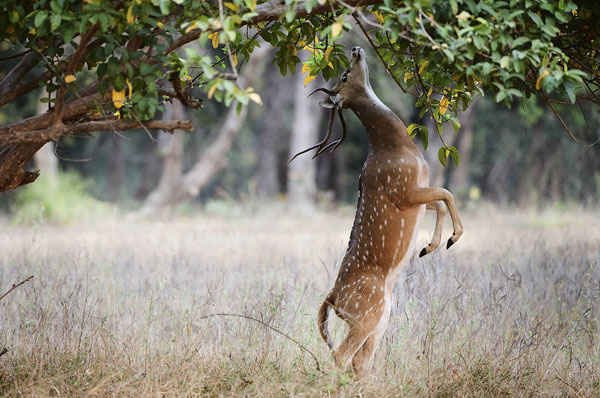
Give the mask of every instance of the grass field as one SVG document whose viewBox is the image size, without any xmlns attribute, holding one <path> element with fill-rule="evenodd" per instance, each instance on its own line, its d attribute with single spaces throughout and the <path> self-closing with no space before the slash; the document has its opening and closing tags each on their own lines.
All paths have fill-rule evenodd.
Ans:
<svg viewBox="0 0 600 398">
<path fill-rule="evenodd" d="M 0 396 L 16 397 L 45 396 L 136 397 L 151 396 L 262 397 L 348 396 L 377 397 L 421 396 L 526 397 L 600 397 L 600 215 L 593 212 L 500 212 L 490 209 L 463 213 L 465 235 L 450 251 L 442 249 L 422 259 L 413 259 L 395 286 L 391 323 L 367 381 L 358 384 L 348 372 L 335 371 L 330 354 L 316 330 L 316 312 L 331 283 L 346 246 L 353 215 L 351 210 L 292 217 L 281 213 L 239 217 L 205 216 L 168 223 L 131 224 L 115 219 L 96 224 L 65 227 L 0 225 L 0 294 L 30 274 L 36 277 L 0 300 L 0 346 L 11 350 L 0 357 Z M 428 215 L 419 237 L 419 250 L 433 231 L 433 218 Z M 337 320 L 329 324 L 338 342 L 344 336 L 343 324 Z M 262 322 L 231 316 L 205 316 L 224 313 L 246 315 Z M 278 332 L 297 340 L 301 347 Z M 323 372 L 317 370 L 313 353 Z"/>
</svg>

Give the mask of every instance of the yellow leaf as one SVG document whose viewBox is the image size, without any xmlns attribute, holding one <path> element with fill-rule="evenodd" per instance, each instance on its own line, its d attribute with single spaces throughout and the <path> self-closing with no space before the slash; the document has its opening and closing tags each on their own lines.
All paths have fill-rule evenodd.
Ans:
<svg viewBox="0 0 600 398">
<path fill-rule="evenodd" d="M 433 91 L 433 86 L 431 86 L 428 92 L 427 97 L 429 98 L 431 95 Z"/>
<path fill-rule="evenodd" d="M 208 37 L 212 39 L 212 44 L 213 48 L 217 48 L 219 44 L 219 37 L 218 33 L 215 32 L 210 34 L 209 35 Z"/>
<path fill-rule="evenodd" d="M 135 20 L 135 18 L 133 14 L 133 5 L 131 5 L 128 9 L 126 19 L 128 24 L 133 24 Z"/>
<path fill-rule="evenodd" d="M 414 75 L 408 72 L 407 71 L 404 75 L 404 80 L 405 84 L 406 82 L 414 77 Z"/>
<path fill-rule="evenodd" d="M 371 11 L 371 12 L 376 18 L 379 23 L 383 23 L 384 22 L 384 18 L 381 12 L 379 11 Z"/>
<path fill-rule="evenodd" d="M 295 57 L 297 54 L 297 49 L 298 48 L 294 47 L 293 52 L 292 52 Z"/>
<path fill-rule="evenodd" d="M 306 74 L 310 69 L 310 67 L 306 64 L 304 64 L 302 68 L 302 74 Z"/>
<path fill-rule="evenodd" d="M 15 28 L 14 24 L 10 24 L 6 30 L 6 34 L 7 33 L 12 35 L 14 33 L 15 29 Z"/>
<path fill-rule="evenodd" d="M 132 85 L 128 79 L 126 79 L 126 83 L 128 87 L 129 91 L 128 96 L 129 99 L 131 99 L 132 91 Z"/>
<path fill-rule="evenodd" d="M 258 104 L 262 104 L 262 100 L 259 94 L 257 93 L 250 93 L 249 95 L 248 93 L 248 98 Z"/>
<path fill-rule="evenodd" d="M 198 24 L 196 23 L 194 23 L 190 25 L 186 28 L 185 32 L 187 33 L 198 27 Z M 210 37 L 211 37 L 210 33 L 209 36 Z M 158 26 L 158 23 L 157 24 Z"/>
<path fill-rule="evenodd" d="M 237 54 L 233 53 L 235 54 L 232 54 L 233 64 L 235 66 L 237 66 L 238 62 Z"/>
<path fill-rule="evenodd" d="M 319 40 L 317 36 L 315 36 L 314 39 L 316 44 L 320 43 L 319 42 Z"/>
<path fill-rule="evenodd" d="M 338 36 L 339 36 L 342 31 L 343 27 L 343 23 L 341 22 L 337 22 L 333 24 L 331 30 L 332 35 L 334 38 Z"/>
<path fill-rule="evenodd" d="M 306 45 L 307 44 L 303 41 L 299 41 L 297 44 L 298 47 L 301 48 L 305 47 Z"/>
<path fill-rule="evenodd" d="M 118 110 L 113 114 L 118 117 L 117 118 L 117 119 L 121 119 L 121 114 L 119 110 Z"/>
<path fill-rule="evenodd" d="M 68 75 L 66 75 L 64 80 L 65 80 L 66 83 L 71 83 L 77 80 L 77 79 L 74 75 L 70 74 Z"/>
<path fill-rule="evenodd" d="M 236 5 L 232 3 L 228 2 L 224 2 L 223 4 L 228 8 L 235 12 L 239 12 L 239 6 Z"/>
<path fill-rule="evenodd" d="M 535 87 L 538 91 L 540 88 L 540 84 L 544 77 L 545 77 L 551 73 L 547 70 L 546 70 L 537 78 Z"/>
<path fill-rule="evenodd" d="M 115 108 L 119 109 L 123 106 L 125 98 L 125 90 L 117 91 L 114 88 L 112 91 L 112 100 L 115 107 Z"/>
<path fill-rule="evenodd" d="M 217 86 L 216 84 L 212 86 L 209 90 L 207 95 L 208 99 L 211 99 L 215 91 L 216 91 Z"/>
<path fill-rule="evenodd" d="M 29 34 L 34 35 L 36 34 L 36 29 L 34 28 L 30 30 L 29 33 Z"/>
<path fill-rule="evenodd" d="M 448 109 L 448 98 L 444 96 L 440 102 L 440 114 L 445 114 Z"/>
<path fill-rule="evenodd" d="M 429 62 L 430 61 L 426 60 L 424 61 L 423 61 L 419 69 L 419 74 L 422 74 L 423 71 L 428 64 Z"/>
<path fill-rule="evenodd" d="M 305 79 L 304 80 L 304 86 L 306 87 L 309 82 L 310 82 L 316 78 L 316 76 L 307 75 Z"/>
<path fill-rule="evenodd" d="M 326 61 L 329 61 L 329 57 L 332 51 L 333 51 L 333 47 L 328 47 L 328 48 L 325 52 L 324 57 Z"/>
<path fill-rule="evenodd" d="M 328 65 L 331 69 L 335 69 L 331 61 L 330 63 L 329 61 Z"/>
<path fill-rule="evenodd" d="M 101 112 L 96 112 L 92 114 L 91 113 L 90 118 L 93 118 L 91 119 L 99 117 L 102 115 Z"/>
<path fill-rule="evenodd" d="M 160 29 L 161 28 L 165 25 L 161 22 L 159 21 L 158 20 L 157 25 Z"/>
</svg>

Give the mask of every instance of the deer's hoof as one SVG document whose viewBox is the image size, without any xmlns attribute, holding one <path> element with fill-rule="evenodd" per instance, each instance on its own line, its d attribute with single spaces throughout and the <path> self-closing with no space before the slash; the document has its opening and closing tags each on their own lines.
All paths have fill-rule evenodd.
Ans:
<svg viewBox="0 0 600 398">
<path fill-rule="evenodd" d="M 426 255 L 427 254 L 427 250 L 426 250 L 427 248 L 426 247 L 422 249 L 419 255 L 419 257 L 422 257 Z"/>
</svg>

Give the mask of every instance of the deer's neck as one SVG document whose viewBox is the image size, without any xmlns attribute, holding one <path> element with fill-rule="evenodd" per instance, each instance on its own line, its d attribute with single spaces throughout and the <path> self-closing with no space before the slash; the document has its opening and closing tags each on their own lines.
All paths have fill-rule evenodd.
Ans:
<svg viewBox="0 0 600 398">
<path fill-rule="evenodd" d="M 416 146 L 411 139 L 403 122 L 384 104 L 379 99 L 372 90 L 366 90 L 366 95 L 362 96 L 359 100 L 353 103 L 350 107 L 357 116 L 365 128 L 369 138 L 370 152 L 396 150 L 403 146 L 416 149 Z"/>
</svg>

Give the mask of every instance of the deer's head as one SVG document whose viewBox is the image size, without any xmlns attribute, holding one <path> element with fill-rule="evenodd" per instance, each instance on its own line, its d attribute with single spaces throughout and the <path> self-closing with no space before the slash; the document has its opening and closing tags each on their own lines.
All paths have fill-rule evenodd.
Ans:
<svg viewBox="0 0 600 398">
<path fill-rule="evenodd" d="M 321 142 L 296 154 L 290 161 L 290 162 L 299 155 L 314 149 L 318 149 L 313 158 L 315 158 L 326 150 L 332 147 L 330 154 L 339 146 L 346 136 L 346 126 L 341 109 L 351 108 L 353 104 L 360 99 L 370 95 L 373 91 L 370 84 L 368 68 L 365 57 L 365 51 L 360 47 L 356 46 L 351 49 L 350 64 L 350 68 L 342 73 L 339 80 L 331 90 L 326 88 L 319 88 L 313 91 L 309 96 L 319 91 L 326 93 L 328 97 L 320 102 L 321 106 L 331 109 L 327 135 Z M 339 115 L 343 130 L 341 138 L 328 144 L 332 131 L 336 110 Z"/>
<path fill-rule="evenodd" d="M 356 100 L 369 94 L 372 90 L 370 85 L 368 68 L 365 57 L 365 51 L 360 47 L 356 46 L 351 49 L 350 64 L 350 68 L 343 72 L 339 80 L 332 89 L 327 91 L 319 89 L 317 90 L 326 92 L 330 95 L 326 99 L 320 102 L 321 105 L 328 108 L 349 108 Z"/>
</svg>

